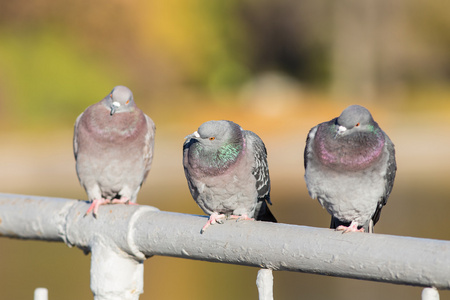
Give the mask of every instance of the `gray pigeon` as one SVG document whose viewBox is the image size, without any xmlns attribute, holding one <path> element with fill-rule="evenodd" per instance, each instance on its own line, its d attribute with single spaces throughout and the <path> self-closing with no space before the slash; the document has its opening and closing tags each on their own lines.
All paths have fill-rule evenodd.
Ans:
<svg viewBox="0 0 450 300">
<path fill-rule="evenodd" d="M 136 203 L 137 194 L 151 167 L 153 155 L 155 128 L 154 122 L 137 107 L 134 101 L 132 92 L 126 86 L 116 86 L 103 100 L 88 107 L 83 113 L 79 115 L 75 123 L 73 144 L 77 175 L 81 184 L 86 191 L 89 199 L 92 203 L 86 214 L 92 211 L 96 218 L 98 207 L 103 204 L 114 203 Z"/>
<path fill-rule="evenodd" d="M 352 105 L 345 109 L 339 117 L 313 127 L 308 134 L 304 153 L 305 179 L 309 193 L 312 198 L 317 198 L 320 203 L 332 216 L 330 228 L 335 228 L 345 232 L 352 231 L 373 232 L 373 227 L 379 219 L 382 207 L 385 205 L 393 187 L 397 167 L 396 166 L 394 145 L 389 138 L 373 119 L 369 111 L 364 107 L 357 105 Z"/>
<path fill-rule="evenodd" d="M 210 224 L 222 223 L 225 218 L 248 219 L 254 219 L 264 221 L 277 222 L 266 204 L 270 203 L 270 182 L 266 149 L 262 140 L 253 132 L 244 130 L 237 124 L 230 121 L 224 120 L 220 121 L 209 121 L 201 125 L 196 132 L 187 136 L 183 146 L 183 163 L 186 177 L 191 194 L 194 199 L 203 211 L 211 217 L 202 229 L 202 233 Z"/>
</svg>

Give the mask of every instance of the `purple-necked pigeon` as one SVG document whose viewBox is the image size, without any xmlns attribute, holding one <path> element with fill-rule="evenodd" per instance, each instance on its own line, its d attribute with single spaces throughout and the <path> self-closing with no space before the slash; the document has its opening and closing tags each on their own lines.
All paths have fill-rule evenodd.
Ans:
<svg viewBox="0 0 450 300">
<path fill-rule="evenodd" d="M 357 105 L 352 105 L 345 109 L 339 117 L 313 127 L 308 134 L 304 155 L 305 179 L 309 193 L 312 198 L 317 198 L 320 203 L 332 216 L 330 228 L 345 231 L 366 231 L 373 232 L 373 227 L 379 219 L 381 210 L 386 203 L 393 187 L 396 170 L 396 166 L 394 145 L 389 138 L 373 119 L 369 111 L 364 107 Z"/>
<path fill-rule="evenodd" d="M 153 155 L 155 128 L 154 122 L 137 107 L 134 101 L 132 92 L 126 86 L 116 86 L 103 100 L 88 107 L 77 119 L 75 124 L 73 145 L 76 164 L 76 170 L 80 182 L 86 191 L 89 199 L 92 203 L 86 214 L 93 210 L 94 217 L 96 217 L 99 205 L 110 203 L 136 203 L 136 198 L 142 184 L 146 178 L 151 167 Z"/>
</svg>

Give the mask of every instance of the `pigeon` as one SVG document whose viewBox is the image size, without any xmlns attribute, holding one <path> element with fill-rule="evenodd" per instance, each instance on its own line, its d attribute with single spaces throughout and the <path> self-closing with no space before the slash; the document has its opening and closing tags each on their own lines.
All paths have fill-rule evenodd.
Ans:
<svg viewBox="0 0 450 300">
<path fill-rule="evenodd" d="M 392 190 L 397 169 L 396 165 L 394 144 L 387 135 L 374 120 L 370 112 L 364 107 L 357 105 L 351 105 L 344 110 L 339 117 L 327 122 L 321 123 L 311 129 L 307 137 L 304 154 L 305 180 L 310 196 L 318 201 L 332 216 L 330 228 L 346 232 L 373 232 L 373 226 L 379 221 L 381 210 L 386 203 Z"/>
<path fill-rule="evenodd" d="M 76 162 L 76 169 L 79 181 L 84 188 L 89 199 L 92 203 L 85 215 L 93 211 L 93 215 L 97 218 L 97 212 L 100 205 L 111 203 L 118 203 L 135 204 L 138 193 L 150 170 L 153 156 L 155 125 L 151 118 L 144 114 L 135 104 L 131 90 L 124 86 L 116 86 L 103 100 L 88 107 L 76 120 L 74 128 L 73 149 Z"/>
<path fill-rule="evenodd" d="M 201 234 L 212 224 L 221 223 L 226 219 L 246 220 L 251 219 L 272 222 L 277 222 L 266 203 L 272 204 L 270 200 L 270 180 L 267 159 L 267 152 L 263 141 L 254 133 L 243 129 L 236 123 L 225 120 L 209 121 L 202 124 L 196 132 L 187 136 L 183 145 L 183 163 L 185 174 L 191 195 L 202 210 L 211 217 L 202 229 Z"/>
</svg>

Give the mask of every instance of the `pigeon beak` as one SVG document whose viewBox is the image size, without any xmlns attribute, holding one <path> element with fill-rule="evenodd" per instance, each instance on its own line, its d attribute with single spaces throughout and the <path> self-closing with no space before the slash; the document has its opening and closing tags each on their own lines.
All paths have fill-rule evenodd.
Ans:
<svg viewBox="0 0 450 300">
<path fill-rule="evenodd" d="M 195 132 L 191 134 L 186 136 L 185 139 L 192 138 L 200 138 L 200 136 L 196 130 Z"/>
<path fill-rule="evenodd" d="M 342 136 L 347 130 L 347 128 L 343 126 L 339 125 L 337 128 L 334 138 L 339 137 L 337 136 Z"/>
<path fill-rule="evenodd" d="M 117 108 L 120 107 L 120 103 L 118 102 L 112 102 L 110 114 L 111 116 L 115 113 Z"/>
<path fill-rule="evenodd" d="M 339 126 L 338 129 L 337 133 L 339 134 L 343 134 L 347 129 L 347 128 L 343 126 Z"/>
</svg>

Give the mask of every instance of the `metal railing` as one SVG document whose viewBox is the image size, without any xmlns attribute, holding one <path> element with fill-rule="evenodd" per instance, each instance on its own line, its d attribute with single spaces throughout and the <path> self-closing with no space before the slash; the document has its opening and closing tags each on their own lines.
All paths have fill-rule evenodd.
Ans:
<svg viewBox="0 0 450 300">
<path fill-rule="evenodd" d="M 118 205 L 102 206 L 97 219 L 84 216 L 89 204 L 84 201 L 57 198 L 4 194 L 0 194 L 0 236 L 15 238 L 57 241 L 91 252 L 91 289 L 96 300 L 107 299 L 138 299 L 143 290 L 143 261 L 154 255 L 158 255 L 250 266 L 262 268 L 258 275 L 257 284 L 261 299 L 271 299 L 271 270 L 279 270 L 310 273 L 426 287 L 422 294 L 422 299 L 438 299 L 437 290 L 428 288 L 450 289 L 450 241 L 446 241 L 376 234 L 346 234 L 323 228 L 261 222 L 230 222 L 209 228 L 203 235 L 200 231 L 207 217 L 160 211 L 153 207 L 141 205 L 134 206 Z"/>
</svg>

